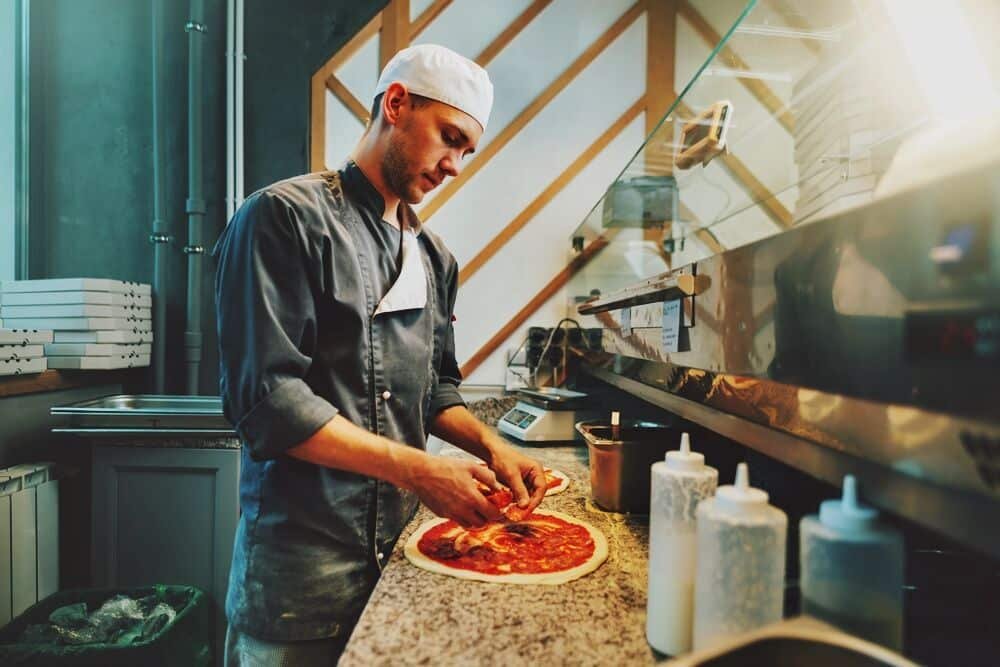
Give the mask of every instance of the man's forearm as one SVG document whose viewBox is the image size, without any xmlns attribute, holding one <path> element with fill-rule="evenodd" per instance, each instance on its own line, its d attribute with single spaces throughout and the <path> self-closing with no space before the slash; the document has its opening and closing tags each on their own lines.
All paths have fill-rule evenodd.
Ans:
<svg viewBox="0 0 1000 667">
<path fill-rule="evenodd" d="M 434 435 L 457 446 L 490 463 L 493 453 L 490 444 L 490 438 L 493 434 L 491 429 L 473 415 L 465 406 L 457 405 L 440 411 L 431 422 L 430 432 Z"/>
<path fill-rule="evenodd" d="M 411 478 L 414 471 L 423 463 L 427 456 L 424 452 L 377 435 L 359 427 L 340 415 L 336 415 L 311 437 L 287 452 L 292 457 L 322 466 L 353 472 L 387 481 L 401 488 L 412 490 Z"/>
</svg>

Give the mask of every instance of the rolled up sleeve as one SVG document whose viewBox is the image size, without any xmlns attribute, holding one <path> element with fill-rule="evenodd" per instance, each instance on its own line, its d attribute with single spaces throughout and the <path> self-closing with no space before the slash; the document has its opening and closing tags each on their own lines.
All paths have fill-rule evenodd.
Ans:
<svg viewBox="0 0 1000 667">
<path fill-rule="evenodd" d="M 217 322 L 220 353 L 220 387 L 225 413 L 255 460 L 273 459 L 309 438 L 338 413 L 337 407 L 315 393 L 305 381 L 316 343 L 316 316 L 308 265 L 307 236 L 285 201 L 273 194 L 261 191 L 247 200 L 231 221 L 214 250 L 218 263 L 215 288 Z"/>
<path fill-rule="evenodd" d="M 428 424 L 433 421 L 434 417 L 442 410 L 457 405 L 465 405 L 458 388 L 462 380 L 462 376 L 455 355 L 454 331 L 452 322 L 449 320 L 447 327 L 442 354 L 438 370 L 438 381 L 433 391 L 430 404 Z M 453 263 L 448 275 L 449 303 L 449 314 L 453 313 L 458 290 L 458 266 Z"/>
</svg>

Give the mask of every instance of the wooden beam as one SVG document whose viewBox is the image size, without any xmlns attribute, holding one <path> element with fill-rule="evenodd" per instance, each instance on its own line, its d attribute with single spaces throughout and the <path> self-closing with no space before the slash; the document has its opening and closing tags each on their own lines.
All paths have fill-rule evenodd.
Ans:
<svg viewBox="0 0 1000 667">
<path fill-rule="evenodd" d="M 740 77 L 739 81 L 757 100 L 761 102 L 790 134 L 794 128 L 794 116 L 790 110 L 784 103 L 764 82 L 759 79 Z M 721 42 L 722 37 L 694 7 L 686 0 L 680 0 L 678 8 L 681 15 L 685 18 L 708 45 L 713 48 Z M 730 64 L 736 69 L 743 71 L 751 71 L 751 66 L 730 47 L 726 44 L 719 52 L 716 57 L 716 61 L 721 60 Z"/>
<path fill-rule="evenodd" d="M 484 265 L 519 231 L 529 222 L 598 154 L 630 123 L 637 117 L 644 107 L 645 99 L 641 98 L 632 105 L 565 169 L 498 234 L 476 255 L 459 272 L 460 285 L 464 283 Z"/>
<path fill-rule="evenodd" d="M 415 40 L 426 28 L 431 23 L 452 3 L 452 0 L 436 0 L 427 8 L 421 14 L 410 26 L 409 41 Z"/>
<path fill-rule="evenodd" d="M 645 134 L 647 138 L 643 148 L 644 157 L 643 170 L 646 175 L 669 176 L 673 170 L 673 119 L 663 119 L 675 98 L 673 94 L 675 73 L 677 0 L 657 0 L 647 3 L 646 18 L 646 93 Z M 663 244 L 664 239 L 672 236 L 672 222 L 668 221 L 660 225 L 644 228 L 642 232 L 643 240 L 652 242 L 668 269 L 673 266 L 671 254 L 666 251 Z"/>
<path fill-rule="evenodd" d="M 474 158 L 466 165 L 461 173 L 443 186 L 437 196 L 421 209 L 420 214 L 421 219 L 426 221 L 450 199 L 464 183 L 480 170 L 522 129 L 585 68 L 611 43 L 641 15 L 644 9 L 644 1 L 640 0 L 628 10 L 506 127 Z"/>
<path fill-rule="evenodd" d="M 327 80 L 371 38 L 378 33 L 381 27 L 382 13 L 378 13 L 319 69 L 312 75 L 310 87 L 310 138 L 309 163 L 311 172 L 325 170 L 326 102 Z"/>
<path fill-rule="evenodd" d="M 742 161 L 733 154 L 726 151 L 715 159 L 721 161 L 732 176 L 764 210 L 767 215 L 783 229 L 787 229 L 795 225 L 791 214 L 777 198 L 751 171 Z M 682 101 L 678 101 L 676 111 L 685 116 L 694 117 L 694 112 Z"/>
<path fill-rule="evenodd" d="M 539 14 L 550 4 L 552 0 L 536 0 L 528 7 L 474 59 L 480 66 L 485 67 Z"/>
<path fill-rule="evenodd" d="M 611 229 L 593 241 L 548 283 L 506 324 L 466 361 L 461 368 L 462 375 L 467 377 L 480 365 L 529 318 L 597 254 L 606 246 L 618 230 Z"/>
<path fill-rule="evenodd" d="M 383 69 L 390 59 L 400 50 L 408 46 L 411 31 L 409 17 L 410 11 L 409 0 L 389 0 L 382 12 L 382 26 L 379 39 L 379 72 Z"/>
<path fill-rule="evenodd" d="M 369 118 L 369 111 L 364 106 L 334 74 L 331 74 L 326 83 L 327 89 L 335 95 L 362 124 L 367 125 Z"/>
</svg>

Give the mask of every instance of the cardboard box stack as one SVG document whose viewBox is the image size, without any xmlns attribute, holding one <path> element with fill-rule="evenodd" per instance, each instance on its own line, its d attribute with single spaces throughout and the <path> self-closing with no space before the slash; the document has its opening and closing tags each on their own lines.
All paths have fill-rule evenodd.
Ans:
<svg viewBox="0 0 1000 667">
<path fill-rule="evenodd" d="M 0 281 L 0 327 L 16 330 L 35 329 L 52 332 L 42 345 L 48 368 L 69 369 L 112 369 L 149 366 L 152 340 L 151 287 L 147 284 L 106 279 L 82 278 Z"/>
</svg>

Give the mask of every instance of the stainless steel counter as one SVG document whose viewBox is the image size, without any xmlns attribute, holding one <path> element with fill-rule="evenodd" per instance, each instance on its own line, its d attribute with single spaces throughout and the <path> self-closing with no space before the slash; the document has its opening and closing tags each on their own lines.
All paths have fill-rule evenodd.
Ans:
<svg viewBox="0 0 1000 667">
<path fill-rule="evenodd" d="M 632 518 L 599 510 L 590 500 L 587 450 L 582 446 L 521 447 L 546 465 L 569 475 L 572 484 L 565 492 L 545 498 L 542 508 L 563 512 L 589 522 L 604 532 L 609 542 L 609 558 L 595 573 L 559 586 L 495 584 L 461 580 L 421 570 L 410 564 L 402 553 L 402 546 L 418 526 L 434 516 L 423 507 L 403 532 L 392 555 L 347 646 L 340 664 L 345 666 L 383 664 L 521 664 L 542 659 L 550 664 L 652 664 L 658 659 L 645 640 L 648 531 L 646 517 Z M 448 445 L 441 455 L 469 456 Z"/>
</svg>

